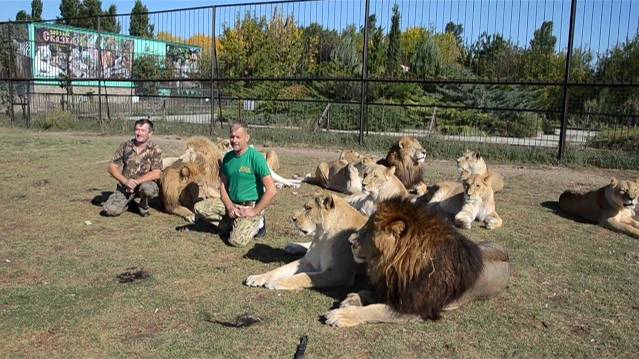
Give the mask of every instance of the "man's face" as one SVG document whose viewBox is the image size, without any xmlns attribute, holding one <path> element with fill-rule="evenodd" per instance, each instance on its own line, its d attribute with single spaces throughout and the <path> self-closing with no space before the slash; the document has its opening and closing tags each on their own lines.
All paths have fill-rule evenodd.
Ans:
<svg viewBox="0 0 639 359">
<path fill-rule="evenodd" d="M 247 149 L 250 136 L 249 136 L 244 128 L 239 126 L 231 128 L 230 137 L 230 142 L 231 146 L 236 153 L 240 153 Z"/>
<path fill-rule="evenodd" d="M 139 144 L 144 144 L 150 139 L 152 132 L 150 129 L 149 125 L 145 123 L 146 124 L 136 125 L 135 128 L 135 139 L 138 145 Z"/>
</svg>

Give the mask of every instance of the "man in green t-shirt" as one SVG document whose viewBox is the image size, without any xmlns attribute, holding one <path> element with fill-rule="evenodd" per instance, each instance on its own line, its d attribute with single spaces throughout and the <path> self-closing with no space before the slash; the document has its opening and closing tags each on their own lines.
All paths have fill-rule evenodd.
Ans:
<svg viewBox="0 0 639 359">
<path fill-rule="evenodd" d="M 223 158 L 220 169 L 221 182 L 220 189 L 221 199 L 207 199 L 196 203 L 195 210 L 196 216 L 217 226 L 223 234 L 229 234 L 228 242 L 234 246 L 243 246 L 249 243 L 252 238 L 264 235 L 265 231 L 264 211 L 275 195 L 277 191 L 265 158 L 262 154 L 249 145 L 250 137 L 246 123 L 239 122 L 232 125 L 230 132 L 230 142 L 233 150 L 228 152 Z"/>
</svg>

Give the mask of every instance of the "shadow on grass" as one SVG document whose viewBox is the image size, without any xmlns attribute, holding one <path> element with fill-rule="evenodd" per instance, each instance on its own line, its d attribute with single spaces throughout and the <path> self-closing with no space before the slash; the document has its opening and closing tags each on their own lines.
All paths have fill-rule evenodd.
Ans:
<svg viewBox="0 0 639 359">
<path fill-rule="evenodd" d="M 287 252 L 280 248 L 274 248 L 268 245 L 260 243 L 256 243 L 243 257 L 244 258 L 256 260 L 264 263 L 281 262 L 288 263 L 301 258 L 305 255 L 303 254 L 291 254 Z"/>
<path fill-rule="evenodd" d="M 593 222 L 586 220 L 582 218 L 565 213 L 560 210 L 559 205 L 557 201 L 545 201 L 547 202 L 542 202 L 540 205 L 545 208 L 551 210 L 557 215 L 563 218 L 574 221 L 579 223 L 588 224 L 592 224 Z"/>
</svg>

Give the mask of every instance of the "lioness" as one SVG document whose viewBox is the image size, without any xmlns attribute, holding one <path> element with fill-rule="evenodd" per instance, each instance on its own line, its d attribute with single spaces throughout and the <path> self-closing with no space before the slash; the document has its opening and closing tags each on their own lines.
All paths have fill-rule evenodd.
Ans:
<svg viewBox="0 0 639 359">
<path fill-rule="evenodd" d="M 418 140 L 413 137 L 407 136 L 403 136 L 397 142 L 392 145 L 387 154 L 386 158 L 376 162 L 387 167 L 395 166 L 395 174 L 407 189 L 424 186 L 423 179 L 425 171 L 424 162 L 426 156 L 426 152 Z"/>
<path fill-rule="evenodd" d="M 459 181 L 442 181 L 433 186 L 429 187 L 425 199 L 429 203 L 434 203 L 443 201 L 463 192 L 463 186 L 461 182 L 465 179 L 474 174 L 485 176 L 494 193 L 502 191 L 504 186 L 504 180 L 502 175 L 487 168 L 485 161 L 479 151 L 470 151 L 466 150 L 463 155 L 456 160 L 456 166 L 459 173 Z"/>
<path fill-rule="evenodd" d="M 246 279 L 245 285 L 254 287 L 263 286 L 270 289 L 282 289 L 289 290 L 307 288 L 320 288 L 338 286 L 351 286 L 356 272 L 356 265 L 349 250 L 348 237 L 362 227 L 366 221 L 366 217 L 353 208 L 344 199 L 329 193 L 316 196 L 305 204 L 303 209 L 295 214 L 292 219 L 297 229 L 306 235 L 314 235 L 313 239 L 304 257 L 300 259 L 263 274 L 250 276 Z"/>
<path fill-rule="evenodd" d="M 377 210 L 363 228 L 349 238 L 354 259 L 359 263 L 365 263 L 374 291 L 364 291 L 349 294 L 338 309 L 329 311 L 326 315 L 326 324 L 339 327 L 348 327 L 370 322 L 401 322 L 420 319 L 439 319 L 442 310 L 451 310 L 475 299 L 492 297 L 506 288 L 511 272 L 508 254 L 502 247 L 490 242 L 474 243 L 455 230 L 444 218 L 404 198 L 396 197 L 378 204 Z"/>
<path fill-rule="evenodd" d="M 391 166 L 390 169 L 380 165 L 373 165 L 365 169 L 362 182 L 362 192 L 354 194 L 345 199 L 355 208 L 359 210 L 366 215 L 369 216 L 375 211 L 377 203 L 389 198 L 396 196 L 401 196 L 406 197 L 410 195 L 400 180 L 395 175 L 395 167 Z"/>
<path fill-rule="evenodd" d="M 569 190 L 562 193 L 559 199 L 559 208 L 565 213 L 592 221 L 604 227 L 614 231 L 624 233 L 635 238 L 639 238 L 639 222 L 633 218 L 639 195 L 639 177 L 635 182 L 624 180 L 619 181 L 613 177 L 608 185 L 596 190 L 585 193 L 579 193 Z"/>
</svg>

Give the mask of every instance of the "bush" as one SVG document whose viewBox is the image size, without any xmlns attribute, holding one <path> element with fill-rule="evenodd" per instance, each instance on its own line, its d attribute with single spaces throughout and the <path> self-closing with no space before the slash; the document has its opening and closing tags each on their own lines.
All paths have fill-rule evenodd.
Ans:
<svg viewBox="0 0 639 359">
<path fill-rule="evenodd" d="M 509 118 L 500 117 L 493 122 L 491 127 L 485 129 L 487 133 L 508 137 L 533 137 L 537 136 L 538 132 L 541 128 L 542 121 L 542 117 L 535 113 L 525 112 L 523 113 L 518 113 L 514 114 Z"/>
<path fill-rule="evenodd" d="M 617 130 L 606 130 L 602 131 L 588 141 L 587 146 L 600 149 L 619 150 L 635 152 L 635 153 L 639 151 L 639 131 L 638 127 L 633 129 Z"/>
<path fill-rule="evenodd" d="M 77 127 L 78 122 L 74 115 L 64 111 L 54 111 L 54 112 L 36 115 L 32 121 L 32 127 L 47 130 L 68 130 Z"/>
</svg>

